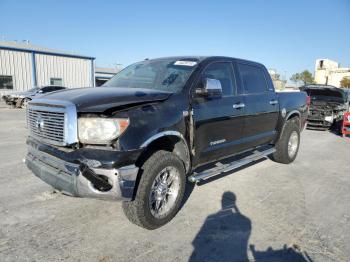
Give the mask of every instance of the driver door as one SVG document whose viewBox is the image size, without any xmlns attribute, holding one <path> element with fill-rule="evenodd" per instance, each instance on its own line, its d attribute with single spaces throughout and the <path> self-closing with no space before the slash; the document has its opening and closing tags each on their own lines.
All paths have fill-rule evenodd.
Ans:
<svg viewBox="0 0 350 262">
<path fill-rule="evenodd" d="M 207 78 L 219 80 L 222 88 L 222 97 L 217 97 L 213 98 L 207 97 L 199 97 L 195 95 L 193 106 L 194 136 L 194 144 L 195 150 L 194 165 L 196 166 L 222 158 L 240 151 L 242 133 L 244 122 L 244 110 L 243 97 L 237 94 L 237 89 L 232 62 L 214 62 L 208 65 L 201 74 L 201 79 Z"/>
</svg>

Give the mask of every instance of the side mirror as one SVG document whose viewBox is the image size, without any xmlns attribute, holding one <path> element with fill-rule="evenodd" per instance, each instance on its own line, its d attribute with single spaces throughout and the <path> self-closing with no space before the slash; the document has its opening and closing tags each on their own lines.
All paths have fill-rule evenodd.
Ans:
<svg viewBox="0 0 350 262">
<path fill-rule="evenodd" d="M 218 98 L 222 96 L 222 88 L 220 80 L 208 78 L 204 78 L 203 81 L 203 88 L 197 88 L 196 90 L 196 94 L 200 96 L 211 98 Z"/>
</svg>

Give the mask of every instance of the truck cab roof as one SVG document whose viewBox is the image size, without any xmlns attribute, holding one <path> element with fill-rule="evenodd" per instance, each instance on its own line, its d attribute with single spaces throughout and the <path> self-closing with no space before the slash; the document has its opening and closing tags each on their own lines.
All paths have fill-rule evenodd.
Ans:
<svg viewBox="0 0 350 262">
<path fill-rule="evenodd" d="M 150 59 L 147 58 L 146 60 L 160 60 L 171 59 L 178 60 L 191 61 L 195 61 L 199 63 L 207 61 L 224 60 L 233 60 L 245 63 L 249 63 L 261 66 L 265 66 L 264 65 L 258 62 L 253 61 L 244 59 L 226 56 L 171 56 L 169 57 L 165 57 Z"/>
</svg>

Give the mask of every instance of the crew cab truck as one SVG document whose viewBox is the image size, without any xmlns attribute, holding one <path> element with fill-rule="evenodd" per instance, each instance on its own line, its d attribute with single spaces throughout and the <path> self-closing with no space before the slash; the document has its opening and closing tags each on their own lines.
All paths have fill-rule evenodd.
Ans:
<svg viewBox="0 0 350 262">
<path fill-rule="evenodd" d="M 101 88 L 79 88 L 55 92 L 29 102 L 27 112 L 29 135 L 27 140 L 28 152 L 25 163 L 35 175 L 58 190 L 71 196 L 88 197 L 111 200 L 121 200 L 124 213 L 131 222 L 148 229 L 155 229 L 169 222 L 178 211 L 184 196 L 186 182 L 194 183 L 231 170 L 269 155 L 277 162 L 287 164 L 293 162 L 299 149 L 300 135 L 307 117 L 307 97 L 305 93 L 276 93 L 268 72 L 262 64 L 228 57 L 171 57 L 143 61 L 130 65 L 116 75 Z M 234 160 L 228 162 L 229 157 Z"/>
</svg>

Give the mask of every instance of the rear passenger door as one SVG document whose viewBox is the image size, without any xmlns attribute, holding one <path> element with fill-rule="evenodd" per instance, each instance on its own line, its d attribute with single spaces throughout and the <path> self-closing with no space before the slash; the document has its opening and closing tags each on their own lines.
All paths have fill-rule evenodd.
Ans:
<svg viewBox="0 0 350 262">
<path fill-rule="evenodd" d="M 270 81 L 268 73 L 266 69 L 258 64 L 239 62 L 237 62 L 239 74 L 244 96 L 245 112 L 245 118 L 243 131 L 244 141 L 244 149 L 248 149 L 259 145 L 267 143 L 272 140 L 276 134 L 276 129 L 279 112 L 278 98 L 274 90 L 272 82 Z"/>
<path fill-rule="evenodd" d="M 193 105 L 194 135 L 195 157 L 194 161 L 196 165 L 216 160 L 234 153 L 240 151 L 240 141 L 242 137 L 244 107 L 235 108 L 234 105 L 243 105 L 243 99 L 242 95 L 237 95 L 237 86 L 232 63 L 229 61 L 213 62 L 206 66 L 200 76 L 200 79 L 207 78 L 215 79 L 220 81 L 222 88 L 222 97 L 216 98 L 210 98 L 194 97 Z"/>
</svg>

